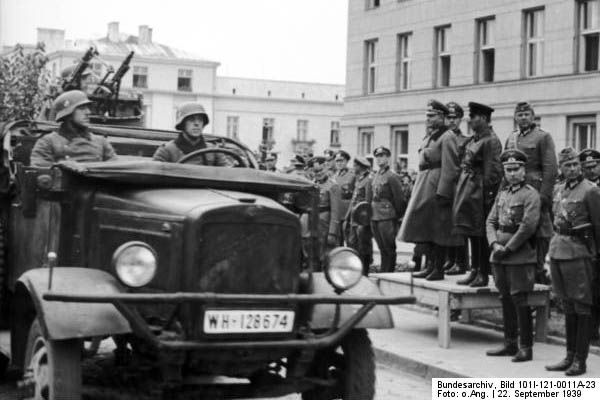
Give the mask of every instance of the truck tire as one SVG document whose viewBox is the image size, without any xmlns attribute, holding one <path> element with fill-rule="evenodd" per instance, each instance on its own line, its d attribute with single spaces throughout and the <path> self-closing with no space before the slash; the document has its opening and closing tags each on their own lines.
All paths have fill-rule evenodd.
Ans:
<svg viewBox="0 0 600 400">
<path fill-rule="evenodd" d="M 329 379 L 333 378 L 337 380 L 337 384 L 333 386 L 319 386 L 302 393 L 302 400 L 331 400 L 335 399 L 352 400 L 373 400 L 375 393 L 375 360 L 371 342 L 365 329 L 355 329 L 345 336 L 338 347 L 321 350 L 317 353 L 310 369 L 311 375 L 323 379 Z"/>
<path fill-rule="evenodd" d="M 37 317 L 30 327 L 25 354 L 25 377 L 29 384 L 31 399 L 36 400 L 80 400 L 82 387 L 81 366 L 82 343 L 79 339 L 59 340 L 47 340 L 43 335 Z"/>
</svg>

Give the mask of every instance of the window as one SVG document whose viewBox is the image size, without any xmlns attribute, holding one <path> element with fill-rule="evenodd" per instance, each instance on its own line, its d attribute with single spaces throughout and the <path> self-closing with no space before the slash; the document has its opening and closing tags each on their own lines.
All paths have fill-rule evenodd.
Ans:
<svg viewBox="0 0 600 400">
<path fill-rule="evenodd" d="M 376 49 L 377 39 L 365 41 L 365 66 L 364 89 L 365 94 L 375 93 L 376 77 Z"/>
<path fill-rule="evenodd" d="M 374 133 L 372 127 L 368 127 L 366 128 L 359 128 L 359 153 L 363 155 L 370 155 L 373 150 L 373 139 Z"/>
<path fill-rule="evenodd" d="M 237 116 L 227 116 L 227 129 L 226 134 L 228 138 L 232 138 L 237 140 L 239 137 L 239 117 Z"/>
<path fill-rule="evenodd" d="M 578 29 L 578 46 L 577 46 L 579 57 L 578 67 L 579 71 L 597 71 L 599 67 L 600 23 L 600 14 L 599 6 L 600 0 L 582 0 L 578 2 L 578 17 L 577 21 Z"/>
<path fill-rule="evenodd" d="M 538 76 L 542 74 L 543 62 L 544 27 L 544 9 L 537 9 L 524 11 L 524 72 L 526 77 Z"/>
<path fill-rule="evenodd" d="M 338 121 L 331 121 L 330 140 L 330 145 L 331 147 L 335 147 L 340 145 L 340 136 L 339 138 L 340 130 L 340 122 Z"/>
<path fill-rule="evenodd" d="M 400 172 L 406 170 L 408 162 L 408 128 L 405 126 L 393 126 L 392 129 L 392 155 L 396 161 L 397 165 L 395 166 L 396 172 Z"/>
<path fill-rule="evenodd" d="M 439 87 L 450 86 L 450 75 L 451 57 L 449 52 L 450 26 L 444 26 L 435 28 L 435 64 L 434 62 L 435 77 L 434 86 Z"/>
<path fill-rule="evenodd" d="M 263 121 L 263 126 L 262 139 L 263 143 L 269 143 L 274 142 L 274 119 L 272 118 L 264 118 Z"/>
<path fill-rule="evenodd" d="M 569 136 L 568 140 L 574 148 L 578 151 L 588 148 L 596 148 L 596 117 L 592 115 L 590 116 L 581 116 L 569 118 L 568 128 Z"/>
<path fill-rule="evenodd" d="M 134 66 L 133 69 L 133 87 L 138 88 L 147 88 L 147 82 L 148 68 L 146 67 L 138 66 Z"/>
<path fill-rule="evenodd" d="M 494 78 L 495 53 L 494 44 L 494 33 L 495 19 L 492 17 L 477 20 L 477 31 L 476 35 L 477 39 L 477 46 L 476 65 L 477 75 L 476 82 L 493 82 Z"/>
<path fill-rule="evenodd" d="M 190 69 L 179 69 L 178 71 L 177 90 L 180 91 L 186 91 L 191 92 L 192 90 L 192 70 Z"/>
<path fill-rule="evenodd" d="M 366 9 L 378 8 L 380 5 L 380 0 L 366 0 Z"/>
<path fill-rule="evenodd" d="M 297 120 L 297 140 L 302 141 L 307 141 L 308 139 L 308 120 Z"/>
<path fill-rule="evenodd" d="M 412 33 L 398 34 L 398 41 L 397 74 L 396 86 L 397 90 L 406 90 L 410 88 L 411 70 L 411 56 L 412 54 L 411 43 Z"/>
</svg>

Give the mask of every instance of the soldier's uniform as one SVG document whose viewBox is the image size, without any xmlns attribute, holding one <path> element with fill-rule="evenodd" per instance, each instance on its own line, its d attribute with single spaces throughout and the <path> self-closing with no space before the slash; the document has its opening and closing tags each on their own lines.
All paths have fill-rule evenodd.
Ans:
<svg viewBox="0 0 600 400">
<path fill-rule="evenodd" d="M 600 152 L 594 149 L 585 149 L 580 153 L 579 158 L 583 168 L 584 168 L 583 174 L 585 178 L 600 188 Z M 596 266 L 594 269 L 593 290 L 592 320 L 591 335 L 591 340 L 598 340 L 600 337 L 600 259 L 596 258 L 594 262 Z"/>
<path fill-rule="evenodd" d="M 553 189 L 558 173 L 555 145 L 551 134 L 539 128 L 534 122 L 529 128 L 522 131 L 518 129 L 510 134 L 505 144 L 505 149 L 517 148 L 525 153 L 529 157 L 526 166 L 526 182 L 535 188 L 540 193 L 542 205 L 542 213 L 540 219 L 540 225 L 537 232 L 536 248 L 538 260 L 536 273 L 538 282 L 545 283 L 545 276 L 544 265 L 550 239 L 553 233 L 551 217 L 550 215 Z M 532 107 L 526 102 L 519 102 L 515 109 L 515 113 L 522 111 L 533 111 Z"/>
<path fill-rule="evenodd" d="M 504 344 L 500 349 L 489 351 L 488 355 L 494 356 L 515 355 L 512 361 L 529 361 L 532 357 L 533 336 L 531 310 L 526 304 L 527 296 L 533 290 L 535 282 L 535 269 L 537 258 L 535 248 L 532 244 L 539 221 L 540 213 L 540 198 L 538 192 L 524 181 L 508 186 L 499 192 L 486 221 L 487 240 L 492 247 L 496 242 L 507 250 L 503 253 L 492 252 L 490 259 L 496 287 L 499 292 L 503 310 Z M 501 154 L 501 160 L 504 166 L 522 167 L 528 157 L 518 150 L 508 150 Z M 517 336 L 519 336 L 519 346 L 517 346 Z"/>
<path fill-rule="evenodd" d="M 348 226 L 347 245 L 357 251 L 363 263 L 363 274 L 367 275 L 371 264 L 373 255 L 372 240 L 373 236 L 371 230 L 370 224 L 363 224 L 353 218 L 352 211 L 361 203 L 365 202 L 370 204 L 372 199 L 372 191 L 370 170 L 370 164 L 366 158 L 362 157 L 356 157 L 353 162 L 365 168 L 362 174 L 356 176 L 353 193 L 346 215 L 345 220 Z"/>
<path fill-rule="evenodd" d="M 341 198 L 340 207 L 341 207 L 340 212 L 344 217 L 347 213 L 353 194 L 356 178 L 353 172 L 349 168 L 345 167 L 344 168 L 338 169 L 333 176 L 333 180 L 340 188 L 340 194 Z M 340 245 L 343 245 L 344 240 L 347 240 L 349 227 L 345 226 L 340 232 Z M 336 158 L 341 157 L 348 161 L 349 161 L 350 157 L 348 153 L 342 150 L 341 150 L 336 154 Z"/>
<path fill-rule="evenodd" d="M 381 272 L 394 272 L 396 264 L 396 237 L 400 225 L 399 221 L 405 210 L 406 205 L 403 201 L 402 191 L 400 177 L 392 171 L 389 166 L 381 168 L 374 174 L 372 182 L 373 197 L 371 203 L 372 214 L 371 221 L 371 229 L 380 251 L 381 257 Z M 385 154 L 389 157 L 391 154 L 390 150 L 384 147 L 378 147 L 374 152 L 375 157 L 381 154 Z"/>
<path fill-rule="evenodd" d="M 600 189 L 580 174 L 577 178 L 564 180 L 555 187 L 553 201 L 554 228 L 555 232 L 550 242 L 549 251 L 553 287 L 556 295 L 564 301 L 567 349 L 567 357 L 556 365 L 546 366 L 548 370 L 566 370 L 566 375 L 579 375 L 585 373 L 590 337 L 592 294 L 592 284 L 594 269 L 593 259 L 597 257 L 600 245 Z M 559 155 L 560 163 L 579 161 L 577 153 L 571 148 L 566 148 Z"/>
</svg>

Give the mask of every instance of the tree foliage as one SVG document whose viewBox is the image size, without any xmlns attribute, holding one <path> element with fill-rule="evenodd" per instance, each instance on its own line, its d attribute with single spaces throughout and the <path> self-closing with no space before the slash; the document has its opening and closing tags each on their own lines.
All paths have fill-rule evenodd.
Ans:
<svg viewBox="0 0 600 400">
<path fill-rule="evenodd" d="M 38 43 L 34 49 L 25 48 L 21 45 L 17 45 L 10 51 L 0 57 L 0 121 L 20 119 L 33 119 L 39 114 L 47 99 L 50 87 L 50 73 L 46 67 L 48 60 L 43 43 Z"/>
</svg>

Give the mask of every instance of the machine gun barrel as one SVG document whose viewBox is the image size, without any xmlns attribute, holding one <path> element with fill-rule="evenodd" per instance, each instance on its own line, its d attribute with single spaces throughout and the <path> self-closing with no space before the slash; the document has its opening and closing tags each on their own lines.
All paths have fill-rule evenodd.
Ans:
<svg viewBox="0 0 600 400">
<path fill-rule="evenodd" d="M 131 51 L 121 64 L 117 70 L 112 77 L 110 82 L 107 86 L 111 89 L 112 92 L 117 98 L 120 87 L 120 83 L 123 77 L 128 71 L 130 68 L 130 63 L 132 58 L 134 54 L 134 51 Z"/>
<path fill-rule="evenodd" d="M 66 78 L 62 85 L 63 91 L 74 90 L 79 90 L 81 86 L 81 78 L 83 74 L 88 67 L 90 62 L 94 57 L 99 55 L 99 54 L 96 48 L 92 46 L 86 52 L 83 56 L 70 76 Z"/>
</svg>

